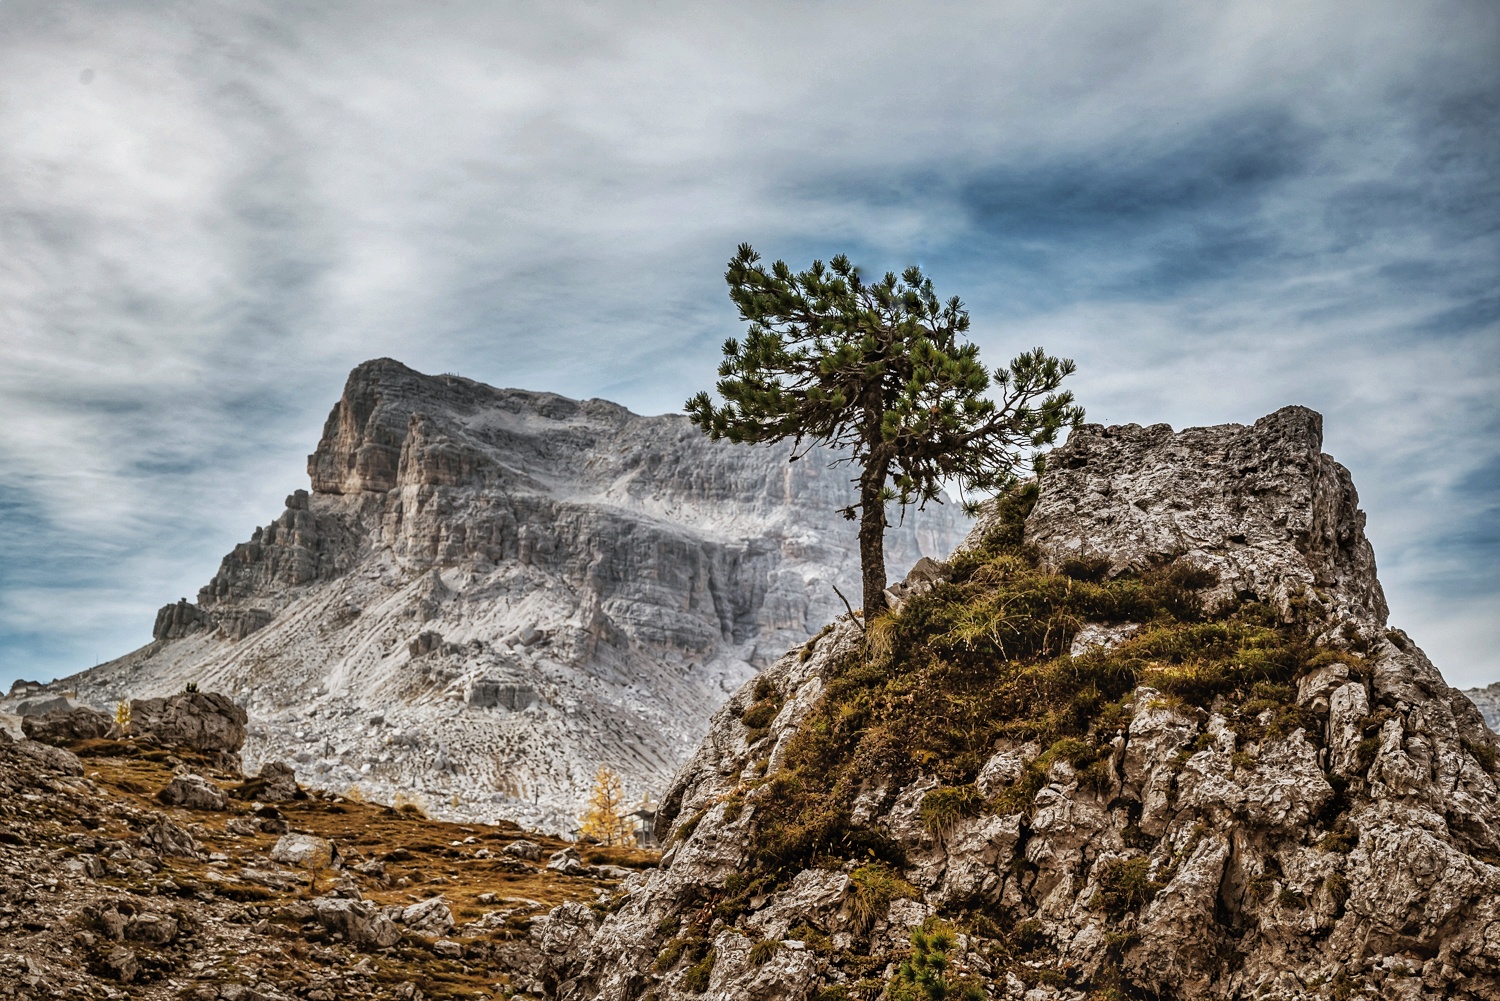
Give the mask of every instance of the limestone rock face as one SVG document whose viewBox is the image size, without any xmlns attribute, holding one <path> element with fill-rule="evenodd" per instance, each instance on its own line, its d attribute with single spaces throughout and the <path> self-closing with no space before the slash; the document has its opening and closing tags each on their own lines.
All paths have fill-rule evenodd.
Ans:
<svg viewBox="0 0 1500 1001">
<path fill-rule="evenodd" d="M 712 443 L 681 416 L 641 417 L 613 403 L 491 387 L 455 376 L 427 376 L 384 358 L 355 368 L 308 464 L 311 488 L 291 492 L 282 513 L 229 553 L 195 602 L 170 604 L 158 614 L 152 645 L 56 685 L 97 706 L 180 691 L 188 681 L 230 695 L 251 717 L 243 747 L 249 772 L 268 760 L 293 762 L 305 787 L 359 790 L 377 801 L 412 795 L 433 815 L 476 820 L 511 819 L 556 832 L 573 827 L 600 764 L 621 773 L 630 800 L 659 793 L 701 736 L 705 720 L 736 688 L 788 647 L 804 641 L 843 608 L 830 584 L 852 595 L 858 588 L 856 526 L 838 511 L 853 499 L 848 471 L 821 451 L 789 464 L 789 449 Z M 932 506 L 890 531 L 887 554 L 897 576 L 922 557 L 946 555 L 968 523 L 954 506 Z"/>
<path fill-rule="evenodd" d="M 1500 681 L 1486 687 L 1467 690 L 1464 693 L 1480 711 L 1487 725 L 1492 730 L 1500 731 Z"/>
<path fill-rule="evenodd" d="M 850 824 L 883 833 L 905 853 L 901 875 L 919 899 L 894 899 L 873 917 L 860 909 L 851 869 L 807 869 L 746 900 L 747 860 L 757 837 L 756 790 L 778 782 L 778 768 L 834 669 L 862 638 L 848 617 L 808 646 L 783 656 L 716 713 L 698 750 L 680 769 L 657 814 L 656 833 L 668 846 L 661 868 L 628 881 L 578 964 L 558 979 L 562 999 L 695 998 L 703 988 L 688 964 L 666 962 L 676 929 L 700 920 L 716 955 L 708 981 L 711 996 L 757 998 L 875 997 L 892 968 L 881 963 L 927 915 L 983 915 L 955 945 L 952 963 L 984 980 L 990 997 L 1027 1001 L 1090 997 L 1106 964 L 1141 990 L 1166 998 L 1500 998 L 1500 741 L 1403 632 L 1384 628 L 1386 610 L 1348 473 L 1319 451 L 1317 414 L 1291 407 L 1246 428 L 1085 428 L 1050 460 L 1024 534 L 1050 560 L 1107 560 L 1112 571 L 1181 561 L 1219 574 L 1219 601 L 1245 590 L 1293 615 L 1325 644 L 1357 644 L 1359 673 L 1337 665 L 1306 670 L 1295 688 L 1301 727 L 1241 735 L 1224 716 L 1136 688 L 1103 773 L 1085 783 L 1066 761 L 1054 761 L 1026 809 L 964 817 L 937 839 L 920 821 L 920 805 L 937 780 L 923 774 L 896 782 L 873 774 L 852 805 Z M 1043 748 L 1003 742 L 978 774 L 979 794 L 997 805 Z M 1054 974 L 1028 981 L 993 966 L 1019 947 Z M 1122 924 L 1108 922 L 1100 902 L 1106 886 L 1135 893 Z M 766 728 L 750 728 L 739 717 L 767 696 L 783 706 Z M 698 919 L 734 898 L 735 927 Z M 1073 656 L 1126 639 L 1095 633 Z M 1008 935 L 1005 949 L 982 948 L 985 935 Z"/>
<path fill-rule="evenodd" d="M 1285 407 L 1247 427 L 1233 424 L 1174 432 L 1166 425 L 1083 426 L 1049 457 L 1042 495 L 1027 521 L 1025 537 L 1059 563 L 1065 560 L 1106 559 L 1112 572 L 1180 561 L 1212 571 L 1219 579 L 1214 595 L 1222 602 L 1246 591 L 1286 608 L 1293 602 L 1307 603 L 1341 627 L 1347 622 L 1375 636 L 1386 623 L 1387 608 L 1349 471 L 1322 452 L 1322 418 L 1304 407 Z"/>
</svg>

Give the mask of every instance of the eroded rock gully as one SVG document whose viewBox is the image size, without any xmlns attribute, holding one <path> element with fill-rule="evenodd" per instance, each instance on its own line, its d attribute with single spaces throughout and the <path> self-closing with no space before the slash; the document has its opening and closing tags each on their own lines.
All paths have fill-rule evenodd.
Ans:
<svg viewBox="0 0 1500 1001">
<path fill-rule="evenodd" d="M 656 822 L 669 846 L 659 869 L 630 877 L 585 952 L 556 972 L 562 999 L 876 998 L 906 951 L 909 932 L 935 916 L 958 930 L 949 974 L 995 998 L 1500 998 L 1500 793 L 1496 737 L 1405 633 L 1387 627 L 1384 603 L 1349 473 L 1321 451 L 1319 417 L 1307 409 L 1287 408 L 1253 425 L 1197 429 L 1085 427 L 1051 457 L 1023 533 L 1039 561 L 1084 579 L 1195 568 L 1204 615 L 1272 615 L 1281 636 L 1311 636 L 1326 653 L 1259 702 L 1220 696 L 1204 707 L 1140 684 L 1087 736 L 1098 757 L 1080 770 L 1063 754 L 1017 740 L 995 748 L 976 773 L 976 792 L 943 790 L 950 800 L 976 804 L 944 827 L 925 822 L 938 780 L 918 766 L 900 774 L 869 774 L 843 809 L 847 829 L 884 837 L 897 892 L 871 892 L 869 859 L 831 855 L 777 871 L 764 862 L 764 813 L 808 723 L 836 677 L 860 659 L 865 636 L 851 619 L 777 661 L 715 714 L 708 736 L 677 775 Z M 1153 638 L 1115 627 L 1089 634 L 1122 659 Z M 975 550 L 1000 517 L 992 512 L 965 544 Z M 1184 672 L 1160 674 L 1181 687 Z"/>
</svg>

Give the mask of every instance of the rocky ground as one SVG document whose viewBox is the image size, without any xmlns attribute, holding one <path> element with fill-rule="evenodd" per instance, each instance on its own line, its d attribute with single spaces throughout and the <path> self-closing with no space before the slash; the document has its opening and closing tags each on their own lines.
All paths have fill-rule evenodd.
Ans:
<svg viewBox="0 0 1500 1001">
<path fill-rule="evenodd" d="M 66 740 L 72 751 L 0 732 L 0 998 L 185 998 L 202 999 L 487 998 L 548 989 L 549 951 L 568 953 L 574 924 L 590 927 L 624 877 L 657 861 L 653 852 L 579 845 L 526 833 L 512 825 L 482 826 L 435 822 L 410 807 L 401 810 L 298 789 L 289 769 L 275 769 L 247 782 L 223 747 L 200 739 L 196 748 L 142 733 L 135 738 Z"/>
</svg>

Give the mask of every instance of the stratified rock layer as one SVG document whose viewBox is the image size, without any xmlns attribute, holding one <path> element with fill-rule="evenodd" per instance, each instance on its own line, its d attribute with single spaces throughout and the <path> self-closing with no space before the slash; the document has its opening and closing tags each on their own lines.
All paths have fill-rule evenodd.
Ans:
<svg viewBox="0 0 1500 1001">
<path fill-rule="evenodd" d="M 876 915 L 852 878 L 857 861 L 777 875 L 773 889 L 743 898 L 757 840 L 757 797 L 778 783 L 790 745 L 819 703 L 829 678 L 859 647 L 862 632 L 851 620 L 778 661 L 716 713 L 704 742 L 678 773 L 657 816 L 657 832 L 670 844 L 661 870 L 632 877 L 583 956 L 556 971 L 567 999 L 696 998 L 790 999 L 876 996 L 912 929 L 933 914 L 956 918 L 969 932 L 954 946 L 953 967 L 984 981 L 991 997 L 1030 1001 L 1101 996 L 1183 998 L 1500 998 L 1500 741 L 1403 632 L 1383 628 L 1386 612 L 1348 473 L 1320 451 L 1317 414 L 1291 407 L 1255 423 L 1173 432 L 1165 427 L 1084 428 L 1050 460 L 1024 534 L 1048 562 L 1087 574 L 1178 563 L 1213 569 L 1221 582 L 1210 601 L 1259 599 L 1326 643 L 1358 650 L 1296 679 L 1296 729 L 1243 736 L 1222 716 L 1138 687 L 1097 774 L 1086 782 L 1064 758 L 1051 759 L 1042 788 L 1016 813 L 995 807 L 1041 750 L 1034 744 L 998 747 L 975 782 L 992 809 L 956 819 L 940 838 L 920 818 L 925 794 L 939 783 L 925 774 L 892 782 L 874 773 L 852 807 L 851 821 L 899 845 L 916 899 L 884 899 Z M 782 706 L 768 725 L 752 727 L 741 718 L 758 699 Z M 677 961 L 690 927 L 702 964 Z M 712 920 L 716 903 L 734 898 L 733 924 Z M 1131 641 L 1095 628 L 1084 647 Z M 1106 890 L 1122 911 L 1107 918 Z"/>
<path fill-rule="evenodd" d="M 609 402 L 494 388 L 454 376 L 426 376 L 388 359 L 355 368 L 308 464 L 312 490 L 295 490 L 281 515 L 231 552 L 197 598 L 162 608 L 150 646 L 55 685 L 101 707 L 181 690 L 189 681 L 233 696 L 250 710 L 246 764 L 293 759 L 304 784 L 341 790 L 357 784 L 367 797 L 418 797 L 431 811 L 476 819 L 511 818 L 556 831 L 570 828 L 601 764 L 621 772 L 631 798 L 659 791 L 701 735 L 705 719 L 737 686 L 786 648 L 807 638 L 842 608 L 830 584 L 853 594 L 858 579 L 854 527 L 838 511 L 850 502 L 849 473 L 819 451 L 792 465 L 787 450 L 711 443 L 681 416 L 641 417 Z M 891 532 L 892 569 L 948 551 L 962 532 L 953 508 L 933 507 Z"/>
</svg>

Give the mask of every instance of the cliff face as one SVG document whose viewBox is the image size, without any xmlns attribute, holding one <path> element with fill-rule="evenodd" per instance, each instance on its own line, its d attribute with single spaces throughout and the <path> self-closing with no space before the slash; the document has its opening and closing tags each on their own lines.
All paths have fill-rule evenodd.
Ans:
<svg viewBox="0 0 1500 1001">
<path fill-rule="evenodd" d="M 853 998 L 938 996 L 927 989 L 1028 1001 L 1092 998 L 1500 998 L 1500 740 L 1403 632 L 1386 628 L 1384 604 L 1349 473 L 1322 452 L 1317 414 L 1291 407 L 1244 428 L 1085 427 L 1051 457 L 1037 496 L 1015 495 L 986 515 L 933 588 L 913 587 L 899 613 L 862 628 L 851 619 L 780 659 L 715 713 L 708 736 L 676 776 L 656 821 L 668 848 L 660 870 L 628 879 L 587 951 L 553 969 L 562 998 Z"/>
<path fill-rule="evenodd" d="M 1500 681 L 1486 687 L 1467 690 L 1463 693 L 1475 704 L 1484 717 L 1488 726 L 1493 730 L 1500 731 Z"/>
<path fill-rule="evenodd" d="M 157 617 L 155 643 L 59 684 L 98 704 L 180 690 L 188 680 L 238 696 L 251 713 L 247 760 L 294 759 L 306 781 L 341 791 L 354 784 L 376 799 L 416 792 L 435 810 L 473 819 L 503 817 L 566 831 L 600 764 L 620 771 L 632 797 L 660 789 L 701 734 L 702 722 L 744 679 L 843 609 L 830 584 L 850 595 L 858 580 L 854 527 L 837 513 L 848 501 L 848 473 L 822 452 L 790 465 L 786 449 L 735 447 L 710 442 L 680 416 L 641 417 L 609 402 L 494 388 L 453 376 L 427 377 L 391 360 L 375 360 L 355 368 L 308 464 L 312 490 L 292 493 L 282 514 L 230 553 L 195 602 L 167 606 Z M 961 533 L 961 515 L 937 506 L 891 531 L 888 557 L 898 574 L 921 556 L 945 553 Z"/>
</svg>

